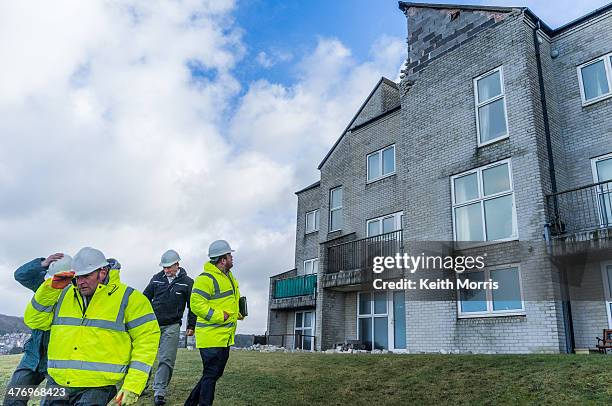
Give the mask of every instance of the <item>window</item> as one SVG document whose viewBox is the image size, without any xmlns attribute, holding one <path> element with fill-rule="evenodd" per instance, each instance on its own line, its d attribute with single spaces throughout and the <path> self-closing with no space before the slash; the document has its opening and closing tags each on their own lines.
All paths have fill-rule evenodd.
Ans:
<svg viewBox="0 0 612 406">
<path fill-rule="evenodd" d="M 358 295 L 358 321 L 357 325 L 358 331 L 358 338 L 364 344 L 368 350 L 377 349 L 389 349 L 388 321 L 389 317 L 387 291 L 377 291 L 375 292 L 360 292 Z"/>
<path fill-rule="evenodd" d="M 342 187 L 338 187 L 330 190 L 330 210 L 329 231 L 331 232 L 341 230 L 343 223 L 343 218 L 342 220 L 343 212 L 342 206 L 343 194 Z"/>
<path fill-rule="evenodd" d="M 515 314 L 524 312 L 524 308 L 519 268 L 514 266 L 494 269 L 485 269 L 484 271 L 464 273 L 458 276 L 458 280 L 465 281 L 469 280 L 471 283 L 486 282 L 497 282 L 499 288 L 493 289 L 486 287 L 483 289 L 476 289 L 462 288 L 458 286 L 458 311 L 460 316 L 475 316 L 505 314 Z"/>
<path fill-rule="evenodd" d="M 314 232 L 319 230 L 319 210 L 317 209 L 306 213 L 305 226 L 305 232 L 306 234 Z"/>
<path fill-rule="evenodd" d="M 608 182 L 596 187 L 597 191 L 598 213 L 599 211 L 600 225 L 603 227 L 608 227 L 612 225 L 612 154 L 608 154 L 600 157 L 594 158 L 591 160 L 594 183 L 604 182 Z"/>
<path fill-rule="evenodd" d="M 370 182 L 391 175 L 395 173 L 395 144 L 377 151 L 367 156 L 367 181 Z"/>
<path fill-rule="evenodd" d="M 506 160 L 451 177 L 452 202 L 453 208 L 454 236 L 455 241 L 490 241 L 514 239 L 518 237 L 517 233 L 513 186 L 512 181 L 510 160 Z"/>
<path fill-rule="evenodd" d="M 318 257 L 313 259 L 305 260 L 304 263 L 304 270 L 303 274 L 305 275 L 316 274 L 318 271 L 319 261 Z"/>
<path fill-rule="evenodd" d="M 612 96 L 612 53 L 610 53 L 588 62 L 578 67 L 578 74 L 581 96 L 583 105 L 587 105 Z"/>
<path fill-rule="evenodd" d="M 369 237 L 388 233 L 402 229 L 402 222 L 403 212 L 399 212 L 397 213 L 391 214 L 381 217 L 369 220 L 367 220 L 366 225 L 366 233 L 367 237 Z"/>
<path fill-rule="evenodd" d="M 314 350 L 314 337 L 315 315 L 313 311 L 295 312 L 295 325 L 294 332 L 295 336 L 294 345 L 295 349 Z"/>
<path fill-rule="evenodd" d="M 476 119 L 478 139 L 478 145 L 481 146 L 508 137 L 508 131 L 505 100 L 505 96 L 503 84 L 503 71 L 501 66 L 485 74 L 474 79 L 474 86 L 476 109 Z"/>
</svg>

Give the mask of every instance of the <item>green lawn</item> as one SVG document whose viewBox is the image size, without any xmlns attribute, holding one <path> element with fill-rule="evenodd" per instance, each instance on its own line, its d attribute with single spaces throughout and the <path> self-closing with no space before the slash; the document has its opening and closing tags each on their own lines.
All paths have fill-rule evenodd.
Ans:
<svg viewBox="0 0 612 406">
<path fill-rule="evenodd" d="M 267 353 L 232 351 L 225 373 L 217 384 L 216 405 L 332 405 L 401 404 L 496 405 L 500 404 L 575 405 L 603 405 L 612 403 L 612 357 L 600 355 L 386 355 L 347 355 L 312 353 Z M 201 361 L 197 351 L 180 350 L 168 397 L 171 405 L 181 405 L 201 375 Z M 20 356 L 1 356 L 0 361 L 0 381 L 5 384 Z M 140 399 L 139 404 L 152 404 L 152 393 L 150 389 Z"/>
</svg>

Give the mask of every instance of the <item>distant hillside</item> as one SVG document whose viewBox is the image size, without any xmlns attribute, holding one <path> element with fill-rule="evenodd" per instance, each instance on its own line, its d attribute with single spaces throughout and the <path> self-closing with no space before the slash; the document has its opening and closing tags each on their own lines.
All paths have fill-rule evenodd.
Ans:
<svg viewBox="0 0 612 406">
<path fill-rule="evenodd" d="M 23 323 L 23 318 L 11 316 L 0 314 L 0 335 L 9 333 L 26 332 L 26 333 L 32 331 Z"/>
</svg>

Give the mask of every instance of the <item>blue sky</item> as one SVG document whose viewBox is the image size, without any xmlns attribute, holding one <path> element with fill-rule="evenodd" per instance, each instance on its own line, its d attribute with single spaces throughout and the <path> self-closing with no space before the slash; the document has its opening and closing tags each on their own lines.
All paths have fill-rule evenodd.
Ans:
<svg viewBox="0 0 612 406">
<path fill-rule="evenodd" d="M 269 276 L 295 268 L 296 191 L 319 179 L 318 165 L 381 76 L 396 79 L 406 56 L 406 21 L 395 0 L 279 1 L 192 0 L 162 1 L 141 0 L 101 1 L 61 0 L 41 2 L 26 1 L 0 2 L 0 39 L 0 58 L 3 62 L 0 81 L 0 230 L 11 230 L 0 235 L 0 312 L 20 316 L 32 294 L 13 280 L 13 271 L 22 263 L 60 251 L 73 255 L 83 246 L 93 246 L 122 262 L 122 280 L 140 290 L 159 269 L 159 256 L 170 247 L 178 251 L 189 274 L 197 275 L 205 261 L 208 243 L 220 238 L 227 239 L 235 250 L 235 272 L 243 293 L 249 297 L 250 317 L 239 325 L 239 332 L 263 333 L 266 326 Z M 580 1 L 521 1 L 554 28 L 605 4 L 597 0 Z M 495 0 L 486 4 L 508 4 Z"/>
</svg>

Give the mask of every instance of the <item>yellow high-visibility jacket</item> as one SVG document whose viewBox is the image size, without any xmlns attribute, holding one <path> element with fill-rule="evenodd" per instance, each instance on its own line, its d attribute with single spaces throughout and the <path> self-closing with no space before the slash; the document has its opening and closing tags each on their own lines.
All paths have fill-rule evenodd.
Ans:
<svg viewBox="0 0 612 406">
<path fill-rule="evenodd" d="M 24 320 L 29 327 L 35 329 L 51 330 L 48 351 L 48 373 L 60 386 L 75 387 L 96 387 L 114 385 L 124 379 L 123 388 L 140 395 L 145 387 L 149 372 L 155 360 L 160 336 L 160 330 L 150 303 L 143 294 L 120 282 L 118 270 L 110 270 L 108 284 L 100 284 L 83 312 L 83 299 L 76 287 L 71 284 L 63 289 L 55 289 L 51 287 L 51 279 L 46 280 L 39 288 L 26 309 Z"/>
<path fill-rule="evenodd" d="M 225 347 L 233 345 L 238 316 L 240 295 L 238 283 L 231 273 L 231 271 L 225 274 L 211 263 L 207 261 L 204 265 L 204 272 L 195 279 L 190 300 L 192 312 L 197 315 L 197 319 L 195 331 L 196 343 L 196 348 Z M 224 322 L 224 311 L 230 315 Z"/>
</svg>

